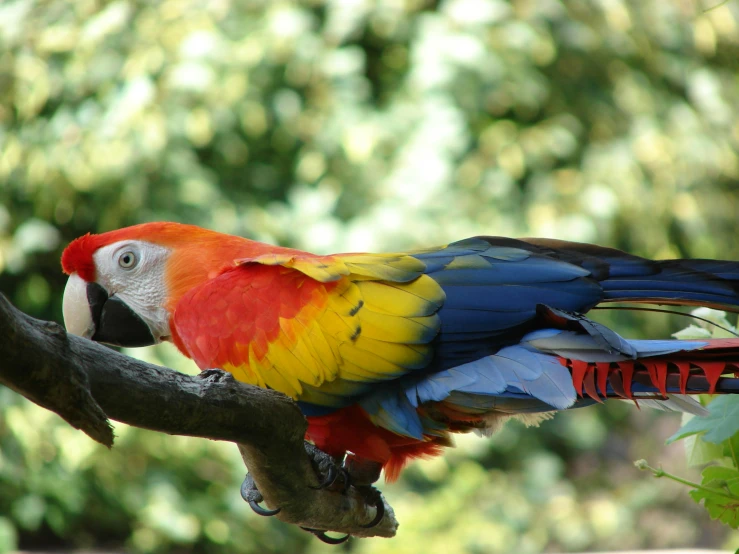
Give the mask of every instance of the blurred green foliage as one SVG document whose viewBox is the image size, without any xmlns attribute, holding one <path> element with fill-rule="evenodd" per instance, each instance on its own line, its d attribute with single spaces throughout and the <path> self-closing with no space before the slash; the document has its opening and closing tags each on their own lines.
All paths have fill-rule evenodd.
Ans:
<svg viewBox="0 0 739 554">
<path fill-rule="evenodd" d="M 0 289 L 28 314 L 60 321 L 64 278 L 57 263 L 63 245 L 78 235 L 156 219 L 176 220 L 315 251 L 398 249 L 442 243 L 476 234 L 535 235 L 596 242 L 655 257 L 688 256 L 739 259 L 736 216 L 739 211 L 739 6 L 736 1 L 586 0 L 304 0 L 191 1 L 6 0 L 0 4 Z M 739 537 L 727 533 L 687 499 L 682 488 L 638 474 L 630 462 L 643 456 L 683 471 L 682 447 L 661 447 L 680 421 L 614 403 L 609 407 L 565 413 L 535 430 L 511 425 L 488 442 L 464 436 L 446 457 L 413 465 L 398 484 L 384 488 L 402 523 L 397 539 L 351 542 L 354 552 L 527 552 L 667 546 L 739 546 Z M 323 552 L 325 547 L 304 533 L 249 513 L 237 494 L 243 468 L 234 446 L 159 435 L 118 426 L 116 447 L 109 452 L 6 389 L 0 399 L 0 550 L 46 546 L 89 547 L 147 552 Z M 619 313 L 607 320 L 629 335 L 665 336 L 684 324 L 664 317 L 636 317 Z M 176 353 L 167 347 L 131 352 L 174 368 L 193 371 Z"/>
</svg>

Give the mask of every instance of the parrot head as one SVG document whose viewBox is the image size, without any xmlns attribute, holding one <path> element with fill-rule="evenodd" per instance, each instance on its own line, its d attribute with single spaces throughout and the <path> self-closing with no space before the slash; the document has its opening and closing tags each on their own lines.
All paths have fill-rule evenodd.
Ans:
<svg viewBox="0 0 739 554">
<path fill-rule="evenodd" d="M 189 225 L 157 221 L 96 235 L 87 234 L 71 242 L 62 254 L 62 268 L 69 276 L 63 299 L 63 315 L 66 328 L 70 333 L 114 345 L 131 347 L 152 345 L 171 338 L 170 320 L 177 302 L 188 290 L 216 276 L 238 258 L 248 257 L 259 243 Z"/>
</svg>

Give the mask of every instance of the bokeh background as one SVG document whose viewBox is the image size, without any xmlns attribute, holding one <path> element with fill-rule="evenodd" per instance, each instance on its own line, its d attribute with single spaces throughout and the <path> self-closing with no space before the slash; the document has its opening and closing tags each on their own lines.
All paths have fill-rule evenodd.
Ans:
<svg viewBox="0 0 739 554">
<path fill-rule="evenodd" d="M 4 0 L 0 2 L 0 290 L 26 313 L 60 322 L 64 279 L 57 260 L 65 244 L 78 235 L 153 220 L 176 220 L 312 251 L 391 250 L 434 245 L 478 234 L 551 237 L 596 242 L 653 257 L 739 257 L 739 3 L 735 0 L 306 0 L 298 3 L 280 0 Z M 355 553 L 409 552 L 523 553 L 693 546 L 737 548 L 739 537 L 709 520 L 680 487 L 636 471 L 631 462 L 640 457 L 692 478 L 680 443 L 665 449 L 663 440 L 679 426 L 680 415 L 662 416 L 616 403 L 561 415 L 536 430 L 510 425 L 490 441 L 463 436 L 445 458 L 413 464 L 398 484 L 382 487 L 402 523 L 397 539 L 352 541 L 344 549 Z M 0 390 L 0 549 L 75 548 L 151 553 L 311 553 L 331 550 L 304 532 L 252 514 L 237 494 L 244 470 L 234 445 L 157 434 L 116 425 L 117 444 L 110 452 L 7 389 Z M 665 337 L 688 323 L 670 316 L 610 312 L 600 318 L 633 337 Z M 185 371 L 195 370 L 167 345 L 128 352 Z"/>
</svg>

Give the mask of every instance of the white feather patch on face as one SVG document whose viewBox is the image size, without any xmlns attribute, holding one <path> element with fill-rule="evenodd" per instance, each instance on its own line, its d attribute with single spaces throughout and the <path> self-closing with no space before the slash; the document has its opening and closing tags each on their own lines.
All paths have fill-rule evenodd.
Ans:
<svg viewBox="0 0 739 554">
<path fill-rule="evenodd" d="M 93 254 L 98 284 L 102 285 L 111 297 L 116 296 L 125 303 L 147 323 L 154 337 L 158 342 L 170 337 L 169 314 L 165 307 L 167 292 L 165 277 L 166 262 L 172 251 L 168 248 L 143 241 L 127 240 L 117 242 L 99 249 Z"/>
</svg>

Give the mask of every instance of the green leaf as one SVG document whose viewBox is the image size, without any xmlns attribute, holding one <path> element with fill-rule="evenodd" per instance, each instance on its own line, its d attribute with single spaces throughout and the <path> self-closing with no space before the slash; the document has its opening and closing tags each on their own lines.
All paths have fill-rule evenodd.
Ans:
<svg viewBox="0 0 739 554">
<path fill-rule="evenodd" d="M 739 434 L 732 436 L 729 440 L 725 441 L 720 445 L 723 449 L 723 456 L 730 462 L 724 465 L 734 466 L 739 470 Z"/>
<path fill-rule="evenodd" d="M 721 458 L 725 455 L 725 448 L 723 444 L 718 445 L 704 441 L 699 435 L 691 435 L 686 437 L 684 443 L 687 461 L 689 467 L 702 466 L 709 463 L 714 462 Z"/>
<path fill-rule="evenodd" d="M 708 407 L 709 414 L 704 417 L 695 417 L 690 420 L 675 434 L 667 440 L 667 444 L 695 434 L 702 434 L 702 439 L 711 443 L 718 444 L 730 438 L 739 432 L 739 397 L 733 396 L 722 396 L 710 403 Z"/>
<path fill-rule="evenodd" d="M 717 519 L 735 529 L 739 528 L 739 469 L 716 466 L 712 466 L 705 469 L 702 474 L 702 488 L 691 491 L 690 495 L 696 503 L 702 502 L 712 519 Z"/>
<path fill-rule="evenodd" d="M 739 502 L 739 469 L 720 466 L 711 466 L 704 469 L 702 473 L 703 480 L 701 485 L 711 488 L 722 489 L 725 493 L 736 497 Z"/>
</svg>

